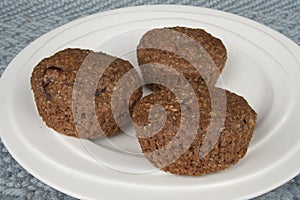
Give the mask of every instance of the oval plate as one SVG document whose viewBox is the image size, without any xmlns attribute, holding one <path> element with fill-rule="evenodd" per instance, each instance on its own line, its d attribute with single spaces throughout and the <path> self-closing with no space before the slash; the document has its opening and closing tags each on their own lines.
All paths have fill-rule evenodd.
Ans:
<svg viewBox="0 0 300 200">
<path fill-rule="evenodd" d="M 300 164 L 300 120 L 300 48 L 287 38 L 267 27 L 245 18 L 219 11 L 203 8 L 184 6 L 158 5 L 160 6 L 143 6 L 120 9 L 88 16 L 64 25 L 44 35 L 25 48 L 10 64 L 1 78 L 0 117 L 0 131 L 3 142 L 11 154 L 23 167 L 37 178 L 58 190 L 75 197 L 85 199 L 129 199 L 141 197 L 143 199 L 180 199 L 184 198 L 227 199 L 242 199 L 254 197 L 274 189 L 299 174 Z M 148 163 L 140 153 L 139 147 L 132 130 L 119 136 L 110 138 L 108 141 L 100 140 L 89 141 L 63 136 L 46 127 L 37 113 L 30 87 L 30 76 L 35 65 L 42 59 L 66 47 L 77 47 L 98 50 L 129 60 L 136 66 L 135 49 L 141 36 L 148 30 L 166 26 L 182 26 L 203 28 L 222 40 L 227 48 L 228 60 L 219 82 L 219 86 L 226 88 L 245 97 L 258 114 L 257 126 L 247 154 L 238 164 L 222 172 L 200 177 L 188 177 L 176 176 L 157 171 Z"/>
</svg>

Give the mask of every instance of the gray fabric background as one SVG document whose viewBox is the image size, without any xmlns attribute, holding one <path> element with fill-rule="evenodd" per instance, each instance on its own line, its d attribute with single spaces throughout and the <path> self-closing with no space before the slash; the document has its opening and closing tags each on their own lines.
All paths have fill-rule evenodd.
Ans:
<svg viewBox="0 0 300 200">
<path fill-rule="evenodd" d="M 141 0 L 124 0 L 90 1 L 86 0 L 78 1 L 69 1 L 57 0 L 53 1 L 45 0 L 33 1 L 15 0 L 11 1 L 1 0 L 0 3 L 0 76 L 7 66 L 17 54 L 25 47 L 40 36 L 55 28 L 80 17 L 117 8 L 147 4 L 180 4 L 206 7 L 225 11 L 240 15 L 252 19 L 268 26 L 280 32 L 300 45 L 300 0 L 230 0 L 226 1 L 222 0 L 199 0 L 195 1 L 187 0 L 151 0 L 147 1 Z M 0 199 L 74 199 L 71 197 L 63 194 L 55 190 L 41 182 L 28 173 L 12 158 L 0 139 Z M 298 176 L 282 186 L 272 191 L 257 198 L 257 200 L 290 199 L 300 199 L 300 176 Z"/>
</svg>

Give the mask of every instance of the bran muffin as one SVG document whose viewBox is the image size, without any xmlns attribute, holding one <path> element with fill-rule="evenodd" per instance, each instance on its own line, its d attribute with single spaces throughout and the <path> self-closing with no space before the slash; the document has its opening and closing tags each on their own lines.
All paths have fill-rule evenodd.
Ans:
<svg viewBox="0 0 300 200">
<path fill-rule="evenodd" d="M 256 125 L 256 113 L 248 104 L 244 98 L 229 91 L 213 87 L 208 87 L 203 81 L 191 83 L 198 100 L 199 107 L 194 106 L 186 108 L 189 110 L 199 109 L 199 118 L 192 116 L 188 113 L 184 115 L 181 112 L 189 98 L 183 99 L 178 99 L 171 90 L 164 87 L 157 91 L 149 95 L 144 97 L 135 105 L 132 116 L 135 123 L 135 128 L 139 142 L 143 152 L 148 160 L 156 167 L 172 174 L 197 176 L 211 173 L 223 170 L 238 162 L 246 153 Z M 188 121 L 192 124 L 193 120 L 197 120 L 198 126 L 195 132 L 191 132 L 191 127 L 184 127 L 185 133 L 181 135 L 177 133 L 180 127 L 183 126 L 183 120 Z M 149 115 L 153 106 L 158 104 L 165 109 L 166 116 L 162 115 L 163 111 L 154 115 Z M 155 132 L 145 131 L 150 124 Z M 159 128 L 154 126 L 161 126 L 160 121 L 165 121 L 164 125 Z M 186 94 L 187 97 L 194 94 Z M 211 105 L 213 101 L 215 106 Z"/>
<path fill-rule="evenodd" d="M 32 73 L 31 80 L 31 85 L 39 114 L 47 126 L 62 134 L 82 138 L 98 138 L 113 135 L 119 133 L 121 128 L 126 125 L 131 117 L 124 114 L 124 109 L 128 109 L 128 105 L 122 102 L 114 106 L 120 111 L 116 115 L 118 119 L 118 124 L 116 123 L 111 110 L 111 99 L 114 88 L 120 78 L 128 71 L 133 70 L 133 66 L 127 61 L 99 52 L 94 52 L 90 50 L 74 49 L 69 48 L 58 52 L 51 56 L 40 61 Z M 129 110 L 132 110 L 133 105 L 142 97 L 142 89 L 140 88 L 134 92 L 130 99 Z M 131 78 L 135 80 L 136 76 Z M 130 87 L 130 81 L 127 86 Z"/>
<path fill-rule="evenodd" d="M 157 71 L 161 73 L 161 75 L 166 77 L 164 81 L 171 80 L 170 74 L 163 74 L 157 64 L 171 67 L 175 69 L 190 81 L 196 81 L 200 78 L 205 79 L 206 84 L 214 86 L 224 67 L 227 57 L 226 49 L 221 40 L 213 36 L 202 29 L 198 29 L 182 27 L 168 27 L 164 28 L 154 29 L 149 31 L 143 35 L 137 47 L 137 52 L 138 64 L 141 66 L 147 64 L 153 67 L 141 68 L 141 71 L 144 79 L 150 89 L 155 90 L 160 88 L 160 86 L 151 84 L 156 78 L 153 74 Z"/>
</svg>

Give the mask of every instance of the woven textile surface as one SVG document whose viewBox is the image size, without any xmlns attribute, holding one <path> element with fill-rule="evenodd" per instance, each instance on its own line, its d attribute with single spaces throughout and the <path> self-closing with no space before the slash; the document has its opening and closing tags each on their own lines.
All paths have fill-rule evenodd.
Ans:
<svg viewBox="0 0 300 200">
<path fill-rule="evenodd" d="M 0 75 L 17 54 L 25 47 L 40 36 L 55 28 L 73 20 L 88 15 L 113 9 L 131 6 L 150 4 L 174 4 L 191 5 L 211 8 L 232 13 L 252 19 L 280 32 L 295 42 L 300 46 L 300 0 L 271 0 L 267 1 L 263 0 L 198 0 L 194 1 L 190 0 L 122 0 L 90 1 L 86 0 L 76 1 L 41 0 L 37 1 L 11 0 L 0 0 Z M 58 199 L 75 199 L 44 184 L 24 170 L 10 155 L 0 139 L 0 199 L 49 199 L 53 200 Z M 290 200 L 300 199 L 300 177 L 299 175 L 287 183 L 274 190 L 256 198 L 257 200 L 286 199 Z"/>
</svg>

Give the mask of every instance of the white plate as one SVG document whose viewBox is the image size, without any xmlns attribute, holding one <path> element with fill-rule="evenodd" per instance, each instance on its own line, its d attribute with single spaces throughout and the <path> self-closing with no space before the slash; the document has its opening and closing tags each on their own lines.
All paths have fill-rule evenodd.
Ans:
<svg viewBox="0 0 300 200">
<path fill-rule="evenodd" d="M 202 8 L 183 6 L 164 6 L 145 6 L 121 9 L 92 15 L 75 21 L 58 28 L 41 37 L 24 49 L 9 65 L 1 79 L 0 116 L 1 137 L 5 145 L 14 158 L 29 172 L 47 184 L 65 193 L 78 198 L 91 199 L 136 199 L 140 196 L 143 200 L 150 199 L 243 199 L 257 196 L 283 184 L 298 174 L 300 166 L 300 122 L 300 48 L 286 37 L 260 24 L 238 16 L 218 11 Z M 37 114 L 30 87 L 30 75 L 34 66 L 42 59 L 65 47 L 78 47 L 99 50 L 128 59 L 136 65 L 135 48 L 141 35 L 146 31 L 155 27 L 174 26 L 203 27 L 209 32 L 222 39 L 228 51 L 228 60 L 222 77 L 224 87 L 244 96 L 258 113 L 258 124 L 248 152 L 238 164 L 223 172 L 201 177 L 186 177 L 176 176 L 157 171 L 139 154 L 140 150 L 134 137 L 125 134 L 111 138 L 109 141 L 86 141 L 60 135 L 46 127 Z"/>
</svg>

